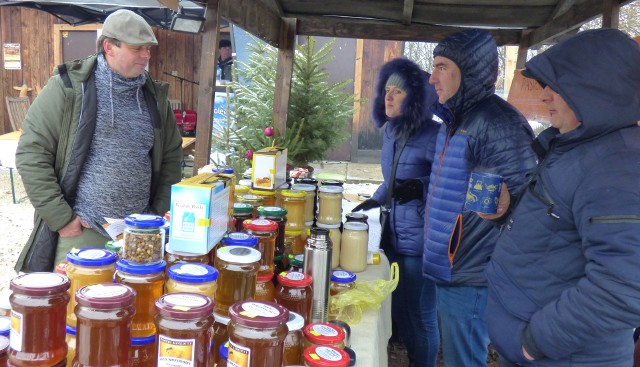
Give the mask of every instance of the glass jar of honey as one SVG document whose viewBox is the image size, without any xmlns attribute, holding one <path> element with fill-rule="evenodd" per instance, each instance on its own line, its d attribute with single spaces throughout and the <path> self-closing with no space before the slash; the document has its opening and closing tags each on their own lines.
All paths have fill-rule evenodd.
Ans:
<svg viewBox="0 0 640 367">
<path fill-rule="evenodd" d="M 69 293 L 71 297 L 67 307 L 67 315 L 66 324 L 76 328 L 76 320 L 74 310 L 76 305 L 75 296 L 77 290 L 87 285 L 101 283 L 112 282 L 116 268 L 115 264 L 117 255 L 113 252 L 105 249 L 89 248 L 83 248 L 81 249 L 72 249 L 66 256 L 68 263 L 66 267 L 66 274 L 70 281 L 70 286 Z"/>
<path fill-rule="evenodd" d="M 208 254 L 200 254 L 185 252 L 178 251 L 174 251 L 171 247 L 169 242 L 165 247 L 165 257 L 164 259 L 166 263 L 165 272 L 168 272 L 169 268 L 175 264 L 186 263 L 190 263 L 209 264 L 209 258 Z"/>
<path fill-rule="evenodd" d="M 71 367 L 73 364 L 73 360 L 75 356 L 76 344 L 76 328 L 68 325 L 66 327 L 66 341 L 68 350 L 66 358 L 66 366 Z"/>
<path fill-rule="evenodd" d="M 199 294 L 189 293 L 175 293 L 162 295 L 155 303 L 157 314 L 155 318 L 158 333 L 157 337 L 158 355 L 157 366 L 168 366 L 177 365 L 199 367 L 207 367 L 210 358 L 211 330 L 214 321 L 213 314 L 213 301 L 208 297 Z"/>
<path fill-rule="evenodd" d="M 307 325 L 303 328 L 304 342 L 304 347 L 305 349 L 313 345 L 324 346 L 330 346 L 342 349 L 344 347 L 345 333 L 343 329 L 336 325 L 329 323 L 324 323 L 320 322 L 318 323 L 312 323 Z"/>
<path fill-rule="evenodd" d="M 259 250 L 261 254 L 260 265 L 258 274 L 274 274 L 274 263 L 275 247 L 278 225 L 276 222 L 266 219 L 254 219 L 252 220 L 245 220 L 243 223 L 243 227 L 245 232 L 255 235 L 258 239 L 257 249 Z"/>
<path fill-rule="evenodd" d="M 366 224 L 358 222 L 348 222 L 344 224 L 342 236 L 342 240 L 340 254 L 340 266 L 341 268 L 355 273 L 364 271 L 367 265 L 368 247 L 368 227 Z"/>
<path fill-rule="evenodd" d="M 65 360 L 67 354 L 66 335 L 66 311 L 70 297 L 67 291 L 70 286 L 69 279 L 65 276 L 55 273 L 40 273 L 36 272 L 19 275 L 11 280 L 10 289 L 14 292 L 10 295 L 11 313 L 11 326 L 10 347 L 8 356 L 11 363 L 17 366 L 24 366 L 45 367 L 52 366 Z"/>
<path fill-rule="evenodd" d="M 258 208 L 259 217 L 265 219 L 271 220 L 277 223 L 278 227 L 277 232 L 274 250 L 274 256 L 280 256 L 284 255 L 285 249 L 285 228 L 287 221 L 287 211 L 283 208 L 275 206 L 262 206 Z"/>
<path fill-rule="evenodd" d="M 289 271 L 294 272 L 303 272 L 304 257 L 304 253 L 300 253 L 298 254 L 291 254 L 288 256 L 289 270 Z"/>
<path fill-rule="evenodd" d="M 218 279 L 218 286 L 215 293 L 215 312 L 224 316 L 228 316 L 228 311 L 230 306 L 237 302 L 253 298 L 255 291 L 257 280 L 257 274 L 261 255 L 259 251 L 252 248 L 236 246 L 228 246 L 218 248 L 214 265 L 219 272 Z"/>
<path fill-rule="evenodd" d="M 287 322 L 288 333 L 284 343 L 284 358 L 283 365 L 288 366 L 301 365 L 302 361 L 303 343 L 303 336 L 302 329 L 304 326 L 304 320 L 302 316 L 290 310 L 289 315 L 289 319 Z"/>
<path fill-rule="evenodd" d="M 339 186 L 320 186 L 318 194 L 318 209 L 317 222 L 327 224 L 340 224 L 342 221 L 342 204 L 343 188 Z"/>
<path fill-rule="evenodd" d="M 263 301 L 274 302 L 275 294 L 275 287 L 272 281 L 274 274 L 259 274 L 257 277 L 256 291 L 255 292 L 254 299 L 258 301 Z"/>
<path fill-rule="evenodd" d="M 138 338 L 133 337 L 131 341 L 131 367 L 156 367 L 157 363 L 157 353 L 155 341 L 156 335 Z"/>
<path fill-rule="evenodd" d="M 274 191 L 268 190 L 264 190 L 250 189 L 248 194 L 252 194 L 258 196 L 262 199 L 262 206 L 274 206 L 276 202 L 276 192 Z"/>
<path fill-rule="evenodd" d="M 218 348 L 219 350 L 219 355 L 216 367 L 227 367 L 228 365 L 228 351 L 229 343 L 228 341 L 224 343 Z"/>
<path fill-rule="evenodd" d="M 319 228 L 324 228 L 329 230 L 329 236 L 332 242 L 332 253 L 331 268 L 334 269 L 338 267 L 340 258 L 341 236 L 341 228 L 342 223 L 338 224 L 326 224 L 318 222 L 316 225 Z"/>
<path fill-rule="evenodd" d="M 232 232 L 224 235 L 222 239 L 222 246 L 240 246 L 247 247 L 256 248 L 258 243 L 258 239 L 255 235 L 243 232 Z"/>
<path fill-rule="evenodd" d="M 263 202 L 261 197 L 256 195 L 250 194 L 244 194 L 242 195 L 238 195 L 236 198 L 236 202 L 250 204 L 252 207 L 252 218 L 258 217 L 257 216 L 257 207 L 263 205 Z"/>
<path fill-rule="evenodd" d="M 136 294 L 134 306 L 135 305 L 136 312 L 132 320 L 131 331 L 133 337 L 145 337 L 153 335 L 156 333 L 154 321 L 155 312 L 154 301 L 163 294 L 165 281 L 165 261 L 154 264 L 135 264 L 121 259 L 116 262 L 116 272 L 113 279 L 115 283 L 123 284 L 128 286 L 135 290 Z"/>
<path fill-rule="evenodd" d="M 332 296 L 348 290 L 354 289 L 356 286 L 355 279 L 356 281 L 356 275 L 350 271 L 342 270 L 333 270 L 331 275 L 330 294 Z"/>
<path fill-rule="evenodd" d="M 313 222 L 315 218 L 317 197 L 316 196 L 317 187 L 315 185 L 307 184 L 296 184 L 291 187 L 295 190 L 300 191 L 305 193 L 305 213 L 304 222 Z"/>
<path fill-rule="evenodd" d="M 303 358 L 307 367 L 349 367 L 350 357 L 343 349 L 327 346 L 312 346 L 305 349 L 303 353 Z"/>
<path fill-rule="evenodd" d="M 214 323 L 212 329 L 212 340 L 211 357 L 210 361 L 217 361 L 219 357 L 219 347 L 228 341 L 228 337 L 227 326 L 230 320 L 228 317 L 218 314 L 214 312 Z"/>
<path fill-rule="evenodd" d="M 125 217 L 125 228 L 123 236 L 123 244 L 121 252 L 122 258 L 132 263 L 158 263 L 164 260 L 165 230 L 162 228 L 165 223 L 165 219 L 159 215 L 139 214 L 135 214 Z"/>
<path fill-rule="evenodd" d="M 285 255 L 288 257 L 289 254 L 295 254 L 304 252 L 305 240 L 302 231 L 289 231 L 285 230 Z"/>
<path fill-rule="evenodd" d="M 301 191 L 293 190 L 283 190 L 281 194 L 282 196 L 282 206 L 287 212 L 287 217 L 286 230 L 292 231 L 303 230 L 305 225 L 305 207 L 306 193 Z"/>
<path fill-rule="evenodd" d="M 240 232 L 243 230 L 242 224 L 245 220 L 254 218 L 254 211 L 253 206 L 249 203 L 239 202 L 233 203 L 233 222 L 234 224 L 233 231 Z"/>
<path fill-rule="evenodd" d="M 99 283 L 80 288 L 76 294 L 77 306 L 75 310 L 77 321 L 76 336 L 77 340 L 76 353 L 73 364 L 75 367 L 102 366 L 128 366 L 131 347 L 131 323 L 135 312 L 134 303 L 136 292 L 131 288 L 123 284 L 111 283 Z"/>
<path fill-rule="evenodd" d="M 350 212 L 345 215 L 346 219 L 346 222 L 360 222 L 368 225 L 368 217 L 366 214 L 359 212 Z"/>
<path fill-rule="evenodd" d="M 229 309 L 230 321 L 228 326 L 229 342 L 228 362 L 230 365 L 249 366 L 278 367 L 282 366 L 284 347 L 284 341 L 288 332 L 286 324 L 289 317 L 289 311 L 282 306 L 271 302 L 246 301 L 236 303 Z"/>
<path fill-rule="evenodd" d="M 0 366 L 7 366 L 8 359 L 9 339 L 8 337 L 4 336 L 0 336 Z"/>
<path fill-rule="evenodd" d="M 276 288 L 275 297 L 276 303 L 280 304 L 289 310 L 300 314 L 304 319 L 306 324 L 310 319 L 312 306 L 313 296 L 311 285 L 313 281 L 311 276 L 302 272 L 289 271 L 278 274 L 278 287 Z"/>
<path fill-rule="evenodd" d="M 218 272 L 214 267 L 204 264 L 182 263 L 184 264 L 176 264 L 171 267 L 168 272 L 168 279 L 165 285 L 165 294 L 174 293 L 197 293 L 208 297 L 213 301 L 217 284 Z"/>
</svg>

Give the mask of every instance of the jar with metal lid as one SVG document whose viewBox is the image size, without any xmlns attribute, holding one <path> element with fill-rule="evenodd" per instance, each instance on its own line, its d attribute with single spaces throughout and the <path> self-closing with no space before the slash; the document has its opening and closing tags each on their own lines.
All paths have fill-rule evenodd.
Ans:
<svg viewBox="0 0 640 367">
<path fill-rule="evenodd" d="M 228 341 L 228 337 L 227 326 L 230 320 L 228 317 L 218 314 L 214 312 L 214 323 L 212 329 L 212 340 L 211 356 L 210 361 L 214 362 L 218 361 L 219 355 L 219 347 Z"/>
<path fill-rule="evenodd" d="M 213 267 L 205 264 L 183 263 L 173 265 L 168 271 L 168 279 L 165 284 L 165 294 L 174 293 L 195 293 L 207 296 L 213 300 L 217 286 L 218 271 Z"/>
<path fill-rule="evenodd" d="M 257 217 L 257 207 L 263 205 L 262 197 L 252 194 L 244 194 L 236 197 L 236 202 L 245 203 L 252 205 L 253 210 L 252 211 L 252 216 L 253 218 Z"/>
<path fill-rule="evenodd" d="M 320 186 L 337 186 L 342 187 L 344 186 L 344 182 L 336 180 L 332 180 L 331 179 L 327 180 L 323 180 L 320 182 Z"/>
<path fill-rule="evenodd" d="M 297 254 L 288 254 L 289 271 L 296 272 L 303 272 L 304 257 L 304 253 L 301 253 Z"/>
<path fill-rule="evenodd" d="M 340 224 L 342 221 L 342 204 L 343 188 L 339 186 L 320 186 L 318 196 L 318 209 L 317 222 L 328 224 Z"/>
<path fill-rule="evenodd" d="M 249 233 L 243 232 L 231 232 L 224 235 L 222 239 L 222 246 L 240 246 L 247 247 L 256 248 L 258 243 L 258 238 L 254 235 Z"/>
<path fill-rule="evenodd" d="M 313 222 L 315 218 L 316 206 L 316 201 L 317 199 L 316 194 L 317 188 L 315 185 L 307 184 L 296 184 L 291 187 L 295 190 L 305 192 L 305 215 L 304 222 Z"/>
<path fill-rule="evenodd" d="M 278 225 L 276 222 L 266 219 L 254 219 L 252 220 L 245 220 L 243 223 L 243 227 L 245 232 L 255 235 L 258 239 L 257 249 L 259 250 L 261 254 L 260 265 L 258 274 L 274 274 L 274 263 L 275 247 Z"/>
<path fill-rule="evenodd" d="M 214 321 L 213 314 L 213 301 L 208 297 L 199 294 L 189 293 L 175 293 L 162 295 L 155 303 L 157 314 L 155 318 L 157 330 L 158 366 L 170 366 L 179 365 L 197 367 L 207 367 L 210 355 L 211 327 Z"/>
<path fill-rule="evenodd" d="M 250 178 L 245 178 L 238 180 L 238 185 L 244 186 L 247 187 L 247 190 L 251 188 L 252 186 L 252 182 Z"/>
<path fill-rule="evenodd" d="M 356 279 L 356 275 L 350 271 L 342 270 L 333 270 L 331 276 L 330 295 L 333 296 L 347 290 L 355 289 L 356 285 L 355 281 Z"/>
<path fill-rule="evenodd" d="M 66 274 L 70 281 L 70 286 L 69 293 L 71 297 L 67 307 L 67 313 L 66 324 L 76 328 L 76 319 L 74 311 L 76 305 L 75 294 L 79 289 L 87 285 L 101 283 L 112 282 L 116 268 L 116 254 L 110 250 L 94 248 L 84 248 L 80 249 L 72 249 L 66 256 L 67 261 Z"/>
<path fill-rule="evenodd" d="M 165 272 L 168 272 L 169 268 L 175 264 L 188 263 L 209 264 L 209 254 L 199 254 L 186 252 L 176 251 L 172 250 L 170 242 L 165 247 L 165 259 L 166 265 Z"/>
<path fill-rule="evenodd" d="M 260 218 L 271 220 L 277 223 L 278 227 L 274 250 L 274 256 L 284 255 L 285 249 L 285 228 L 287 221 L 287 211 L 283 208 L 275 206 L 262 206 L 258 208 L 258 211 Z"/>
<path fill-rule="evenodd" d="M 151 336 L 138 338 L 132 336 L 131 345 L 131 367 L 156 367 L 157 363 L 156 337 L 155 334 Z"/>
<path fill-rule="evenodd" d="M 115 253 L 117 258 L 119 258 L 121 253 L 122 244 L 122 240 L 112 241 L 107 241 L 105 244 L 105 249 L 112 251 Z"/>
<path fill-rule="evenodd" d="M 340 259 L 341 235 L 341 228 L 342 223 L 338 224 L 326 224 L 318 222 L 316 225 L 319 228 L 324 228 L 329 230 L 329 236 L 332 242 L 332 251 L 331 268 L 334 269 L 338 267 Z"/>
<path fill-rule="evenodd" d="M 257 277 L 256 289 L 254 297 L 255 301 L 263 301 L 274 302 L 275 294 L 275 287 L 272 281 L 274 274 L 259 274 Z"/>
<path fill-rule="evenodd" d="M 224 316 L 228 316 L 228 311 L 230 306 L 237 302 L 253 298 L 255 291 L 257 280 L 257 276 L 261 255 L 259 251 L 252 248 L 236 246 L 228 246 L 218 248 L 214 266 L 219 272 L 218 279 L 218 286 L 215 293 L 215 312 Z"/>
<path fill-rule="evenodd" d="M 154 301 L 163 294 L 165 279 L 165 268 L 166 264 L 164 261 L 154 264 L 137 264 L 121 259 L 116 262 L 116 272 L 113 279 L 115 283 L 123 284 L 132 288 L 136 293 L 135 302 L 134 304 L 136 312 L 132 320 L 131 331 L 133 337 L 144 337 L 153 335 L 156 333 L 154 321 L 155 312 Z"/>
<path fill-rule="evenodd" d="M 306 244 L 305 238 L 303 235 L 303 231 L 289 231 L 285 230 L 285 255 L 293 254 L 302 253 L 304 250 L 305 242 Z"/>
<path fill-rule="evenodd" d="M 368 227 L 366 224 L 358 222 L 346 222 L 343 227 L 342 239 L 340 255 L 340 266 L 341 268 L 355 273 L 364 271 L 367 265 L 368 243 Z"/>
<path fill-rule="evenodd" d="M 127 366 L 129 362 L 131 343 L 131 323 L 135 312 L 134 303 L 136 292 L 131 288 L 123 284 L 111 283 L 99 283 L 80 288 L 76 294 L 77 306 L 75 310 L 77 321 L 76 336 L 77 340 L 75 357 L 73 363 L 74 367 L 95 366 Z"/>
<path fill-rule="evenodd" d="M 303 337 L 302 329 L 304 326 L 304 320 L 302 316 L 289 310 L 289 318 L 287 322 L 288 333 L 284 342 L 284 347 L 283 366 L 292 366 L 301 365 L 302 361 L 303 343 L 304 335 Z"/>
<path fill-rule="evenodd" d="M 5 366 L 7 365 L 8 359 L 9 342 L 9 338 L 5 336 L 0 336 L 0 366 L 4 367 Z"/>
<path fill-rule="evenodd" d="M 250 188 L 251 187 L 240 184 L 236 184 L 235 186 L 235 190 L 234 192 L 236 196 L 246 194 L 250 193 L 249 192 Z M 235 200 L 235 195 L 234 198 Z"/>
<path fill-rule="evenodd" d="M 216 367 L 224 367 L 228 366 L 228 351 L 229 343 L 228 341 L 224 343 L 218 348 L 219 350 L 219 355 Z"/>
<path fill-rule="evenodd" d="M 282 196 L 282 206 L 287 212 L 287 217 L 286 230 L 292 231 L 293 230 L 303 230 L 305 223 L 305 207 L 306 193 L 301 191 L 293 190 L 283 190 L 281 194 Z"/>
<path fill-rule="evenodd" d="M 125 217 L 125 228 L 123 238 L 123 242 L 121 257 L 126 260 L 133 263 L 158 263 L 164 260 L 165 230 L 162 228 L 165 223 L 165 219 L 159 215 L 139 214 L 135 214 Z M 193 224 L 195 227 L 195 217 Z"/>
<path fill-rule="evenodd" d="M 296 181 L 296 183 L 303 184 L 308 184 L 316 186 L 318 186 L 318 180 L 313 178 L 307 177 L 303 178 L 301 178 Z"/>
<path fill-rule="evenodd" d="M 303 358 L 307 367 L 345 367 L 349 366 L 350 358 L 348 354 L 342 349 L 329 346 L 312 346 L 305 349 L 303 353 Z"/>
<path fill-rule="evenodd" d="M 276 191 L 266 190 L 250 189 L 248 194 L 252 194 L 258 196 L 262 199 L 262 206 L 274 206 L 276 202 Z"/>
<path fill-rule="evenodd" d="M 329 323 L 317 322 L 319 323 L 312 323 L 307 325 L 303 328 L 304 342 L 304 347 L 305 349 L 313 345 L 324 346 L 330 346 L 343 349 L 345 345 L 344 342 L 346 334 L 343 329 L 336 325 Z"/>
<path fill-rule="evenodd" d="M 69 279 L 65 276 L 55 273 L 36 272 L 19 275 L 11 280 L 10 289 L 14 292 L 10 295 L 11 313 L 11 325 L 9 357 L 9 361 L 18 366 L 48 367 L 65 360 L 67 354 L 66 335 L 66 310 L 70 297 L 67 291 L 70 286 Z M 48 335 L 44 339 L 42 335 Z"/>
<path fill-rule="evenodd" d="M 279 284 L 276 290 L 275 297 L 276 302 L 282 305 L 289 310 L 299 314 L 304 318 L 305 323 L 309 322 L 311 314 L 313 295 L 311 285 L 313 281 L 311 276 L 302 272 L 295 272 L 291 271 L 278 274 Z"/>
<path fill-rule="evenodd" d="M 288 333 L 286 323 L 289 317 L 289 311 L 282 306 L 271 302 L 245 301 L 236 303 L 229 309 L 230 321 L 228 326 L 229 342 L 229 350 L 228 361 L 230 365 L 245 366 L 282 367 L 284 341 Z"/>
<path fill-rule="evenodd" d="M 346 222 L 360 222 L 368 225 L 368 217 L 366 214 L 359 212 L 350 212 L 345 215 L 346 219 Z"/>
<path fill-rule="evenodd" d="M 239 232 L 243 230 L 242 224 L 245 220 L 254 218 L 254 208 L 252 204 L 241 202 L 237 202 L 233 204 L 233 222 L 234 226 L 229 229 L 230 232 L 234 231 Z"/>
<path fill-rule="evenodd" d="M 8 337 L 10 336 L 11 324 L 11 317 L 9 316 L 0 316 L 0 336 L 4 336 Z"/>
<path fill-rule="evenodd" d="M 73 360 L 75 356 L 76 346 L 76 328 L 68 325 L 66 327 L 66 341 L 68 350 L 66 358 L 66 366 L 71 367 L 73 364 Z"/>
</svg>

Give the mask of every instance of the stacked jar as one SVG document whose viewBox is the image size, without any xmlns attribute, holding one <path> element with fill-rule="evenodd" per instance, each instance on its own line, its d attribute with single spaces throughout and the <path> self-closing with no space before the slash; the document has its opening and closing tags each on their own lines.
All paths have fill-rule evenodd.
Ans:
<svg viewBox="0 0 640 367">
<path fill-rule="evenodd" d="M 258 241 L 257 248 L 261 254 L 260 265 L 258 274 L 261 275 L 270 274 L 274 274 L 274 261 L 276 237 L 277 237 L 278 224 L 272 220 L 266 219 L 255 219 L 253 220 L 244 220 L 243 225 L 244 231 L 257 237 Z"/>
<path fill-rule="evenodd" d="M 355 273 L 364 271 L 367 265 L 368 247 L 368 225 L 360 222 L 348 222 L 344 224 L 342 238 L 342 242 L 340 254 L 340 266 L 341 268 Z"/>
<path fill-rule="evenodd" d="M 249 203 L 243 202 L 237 202 L 233 204 L 233 215 L 232 226 L 229 226 L 229 233 L 234 231 L 238 232 L 242 231 L 242 224 L 245 220 L 254 218 L 253 210 L 253 205 Z"/>
<path fill-rule="evenodd" d="M 302 364 L 303 340 L 304 337 L 302 331 L 305 322 L 302 316 L 294 312 L 290 311 L 289 314 L 289 319 L 287 322 L 288 333 L 284 343 L 284 355 L 283 366 L 293 366 Z"/>
<path fill-rule="evenodd" d="M 240 246 L 245 247 L 256 248 L 258 243 L 258 239 L 255 235 L 243 232 L 229 232 L 231 233 L 226 233 L 223 237 L 221 241 L 221 246 Z"/>
<path fill-rule="evenodd" d="M 275 206 L 262 206 L 258 208 L 259 217 L 265 219 L 271 220 L 277 223 L 278 227 L 277 232 L 274 250 L 274 273 L 277 274 L 285 270 L 284 253 L 285 255 L 285 229 L 287 221 L 287 211 L 283 208 Z"/>
<path fill-rule="evenodd" d="M 276 193 L 275 191 L 267 190 L 250 189 L 249 194 L 255 195 L 261 198 L 262 200 L 262 206 L 275 206 L 276 204 Z"/>
<path fill-rule="evenodd" d="M 212 344 L 211 353 L 211 361 L 217 361 L 219 354 L 219 349 L 222 345 L 228 341 L 228 337 L 227 326 L 230 320 L 228 316 L 224 316 L 214 312 L 214 323 L 212 329 L 212 333 L 211 340 Z"/>
<path fill-rule="evenodd" d="M 218 286 L 215 293 L 215 312 L 220 315 L 228 317 L 229 307 L 237 302 L 243 301 L 254 297 L 256 287 L 258 270 L 260 266 L 260 261 L 261 255 L 259 251 L 253 248 L 236 246 L 227 246 L 218 248 L 214 266 L 218 271 Z"/>
<path fill-rule="evenodd" d="M 217 286 L 218 271 L 214 267 L 204 264 L 184 263 L 171 266 L 168 271 L 168 279 L 165 285 L 165 294 L 176 293 L 194 293 L 206 296 L 213 300 Z"/>
<path fill-rule="evenodd" d="M 256 195 L 252 194 L 243 194 L 245 195 L 240 195 L 236 197 L 236 202 L 249 204 L 253 207 L 252 214 L 252 218 L 258 217 L 257 216 L 257 208 L 263 204 L 262 198 Z"/>
<path fill-rule="evenodd" d="M 317 186 L 310 184 L 296 184 L 291 187 L 295 190 L 300 191 L 305 193 L 305 224 L 312 225 L 315 218 L 317 196 Z"/>
<path fill-rule="evenodd" d="M 311 286 L 313 279 L 311 276 L 302 272 L 284 272 L 278 275 L 279 280 L 279 284 L 275 292 L 275 299 L 277 303 L 282 305 L 289 310 L 297 313 L 303 317 L 305 324 L 309 322 L 311 314 L 313 299 L 313 294 Z"/>
<path fill-rule="evenodd" d="M 165 232 L 163 228 L 166 220 L 162 217 L 157 215 L 139 214 L 134 214 L 125 217 L 124 244 L 123 242 L 121 257 L 128 262 L 136 264 L 144 264 L 159 263 L 164 260 Z"/>
<path fill-rule="evenodd" d="M 166 271 L 167 273 L 170 267 L 176 264 L 186 263 L 209 264 L 210 259 L 208 254 L 199 254 L 179 251 L 175 251 L 171 249 L 170 242 L 165 247 L 165 255 L 164 259 L 166 263 Z"/>
<path fill-rule="evenodd" d="M 340 253 L 342 232 L 341 231 L 341 224 L 325 224 L 317 221 L 316 226 L 319 228 L 326 228 L 329 232 L 329 236 L 332 242 L 332 251 L 331 268 L 335 269 L 339 266 L 340 262 Z"/>
<path fill-rule="evenodd" d="M 294 190 L 283 190 L 281 194 L 282 196 L 282 206 L 287 212 L 287 221 L 285 229 L 289 231 L 293 231 L 304 230 L 305 226 L 305 206 L 306 196 L 305 192 Z"/>
</svg>

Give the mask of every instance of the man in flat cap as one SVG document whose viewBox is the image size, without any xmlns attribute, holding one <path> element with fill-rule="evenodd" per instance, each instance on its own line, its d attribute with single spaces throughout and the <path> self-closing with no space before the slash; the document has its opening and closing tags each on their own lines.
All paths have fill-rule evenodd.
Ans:
<svg viewBox="0 0 640 367">
<path fill-rule="evenodd" d="M 35 209 L 34 229 L 16 264 L 16 271 L 52 271 L 55 265 L 65 260 L 66 253 L 73 248 L 102 247 L 110 238 L 103 227 L 110 218 L 120 219 L 132 213 L 151 213 L 162 214 L 169 209 L 171 185 L 181 180 L 181 139 L 168 98 L 168 84 L 154 81 L 145 70 L 151 57 L 151 47 L 158 44 L 152 29 L 142 17 L 129 10 L 118 10 L 107 17 L 97 44 L 97 54 L 59 65 L 43 90 L 34 101 L 26 116 L 16 155 L 16 162 L 28 196 Z"/>
<path fill-rule="evenodd" d="M 219 51 L 218 66 L 220 70 L 220 79 L 230 81 L 232 80 L 232 74 L 233 60 L 230 40 L 226 39 L 219 40 Z"/>
</svg>

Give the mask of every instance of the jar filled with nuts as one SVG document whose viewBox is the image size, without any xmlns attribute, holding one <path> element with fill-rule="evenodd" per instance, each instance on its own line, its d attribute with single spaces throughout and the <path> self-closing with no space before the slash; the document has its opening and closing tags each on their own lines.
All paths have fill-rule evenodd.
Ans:
<svg viewBox="0 0 640 367">
<path fill-rule="evenodd" d="M 159 215 L 139 214 L 133 214 L 125 218 L 124 242 L 121 252 L 121 258 L 131 263 L 144 264 L 160 263 L 164 257 L 165 230 L 162 228 L 165 223 L 165 219 Z"/>
</svg>

